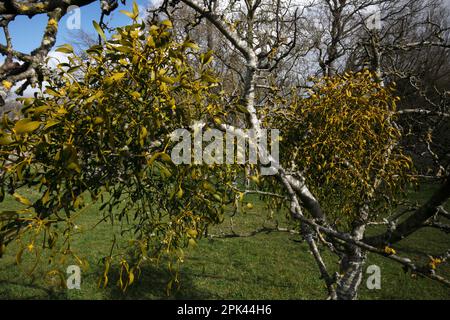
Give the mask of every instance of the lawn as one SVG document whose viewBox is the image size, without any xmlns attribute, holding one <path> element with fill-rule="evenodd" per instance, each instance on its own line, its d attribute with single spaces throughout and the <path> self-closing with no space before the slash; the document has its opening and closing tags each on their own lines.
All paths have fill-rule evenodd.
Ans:
<svg viewBox="0 0 450 320">
<path fill-rule="evenodd" d="M 166 285 L 170 278 L 164 263 L 159 266 L 145 265 L 137 282 L 125 293 L 118 289 L 112 275 L 109 284 L 105 289 L 98 288 L 97 283 L 103 269 L 99 261 L 109 250 L 114 234 L 119 235 L 117 226 L 104 223 L 97 226 L 94 231 L 89 231 L 74 239 L 73 246 L 89 261 L 89 268 L 82 273 L 81 290 L 72 290 L 62 289 L 46 281 L 45 275 L 49 268 L 46 263 L 46 255 L 41 258 L 42 262 L 30 277 L 27 273 L 33 263 L 25 259 L 19 268 L 16 264 L 15 245 L 9 247 L 0 262 L 0 299 L 200 299 L 326 299 L 326 291 L 314 261 L 306 245 L 298 235 L 285 232 L 260 233 L 251 237 L 229 238 L 203 238 L 195 248 L 188 250 L 186 259 L 180 270 L 181 280 L 180 287 L 167 296 Z M 366 275 L 361 286 L 360 299 L 450 299 L 450 289 L 436 282 L 424 278 L 413 279 L 409 274 L 405 274 L 400 266 L 382 257 L 369 255 L 367 266 L 375 264 L 381 267 L 382 285 L 381 290 L 368 290 L 365 285 Z M 400 249 L 418 259 L 427 259 L 422 252 L 426 249 L 430 253 L 439 254 L 449 248 L 450 236 L 434 230 L 424 229 L 393 247 Z M 267 215 L 263 203 L 253 199 L 254 207 L 245 214 L 234 216 L 233 222 L 238 232 L 243 233 L 253 230 L 261 226 Z M 78 227 L 82 230 L 90 229 L 101 217 L 98 205 L 94 204 L 81 215 Z M 229 216 L 222 225 L 211 228 L 210 234 L 218 235 L 224 233 L 229 234 L 231 220 Z M 428 196 L 433 188 L 428 186 L 418 193 L 411 193 L 410 197 L 420 202 Z M 18 208 L 18 203 L 9 196 L 0 206 L 0 210 Z M 332 268 L 337 269 L 337 261 L 324 250 L 324 258 Z M 284 221 L 283 226 L 289 226 L 283 213 L 278 213 L 280 221 Z M 450 278 L 450 268 L 446 267 L 439 272 Z M 33 198 L 34 190 L 29 190 L 28 197 Z M 67 260 L 66 265 L 74 264 L 74 261 Z M 118 237 L 122 241 L 128 240 Z"/>
</svg>

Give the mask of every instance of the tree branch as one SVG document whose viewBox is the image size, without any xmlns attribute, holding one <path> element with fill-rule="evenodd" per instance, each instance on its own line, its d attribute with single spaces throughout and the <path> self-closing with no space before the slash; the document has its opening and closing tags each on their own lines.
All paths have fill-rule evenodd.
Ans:
<svg viewBox="0 0 450 320">
<path fill-rule="evenodd" d="M 447 201 L 450 196 L 450 179 L 448 176 L 444 183 L 432 196 L 429 200 L 404 221 L 398 225 L 397 225 L 395 229 L 376 236 L 365 238 L 363 241 L 368 244 L 376 246 L 381 246 L 390 243 L 394 243 L 399 241 L 423 227 L 425 222 L 436 214 L 441 206 Z"/>
<path fill-rule="evenodd" d="M 34 1 L 30 0 L 26 1 L 6 0 L 1 2 L 0 3 L 0 15 L 5 15 L 9 14 L 16 15 L 26 15 L 30 17 L 39 14 L 51 12 L 59 8 L 66 9 L 70 6 L 75 5 L 80 7 L 91 3 L 96 0 L 58 0 Z"/>
</svg>

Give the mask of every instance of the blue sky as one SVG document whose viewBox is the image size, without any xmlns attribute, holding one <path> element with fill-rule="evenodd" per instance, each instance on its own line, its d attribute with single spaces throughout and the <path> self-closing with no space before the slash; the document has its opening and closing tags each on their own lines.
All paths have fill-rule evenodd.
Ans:
<svg viewBox="0 0 450 320">
<path fill-rule="evenodd" d="M 9 27 L 14 49 L 21 52 L 28 53 L 40 45 L 42 37 L 47 21 L 47 16 L 44 14 L 35 16 L 31 19 L 25 16 L 18 16 L 14 21 L 10 23 Z M 98 0 L 88 5 L 80 8 L 81 25 L 81 29 L 89 33 L 95 34 L 95 30 L 92 26 L 92 20 L 100 20 L 100 4 Z M 119 7 L 108 16 L 105 17 L 104 21 L 109 23 L 110 27 L 115 27 L 127 24 L 131 20 L 126 16 L 118 11 L 123 10 L 131 11 L 132 4 L 132 0 L 127 0 L 125 6 L 119 2 Z M 66 23 L 70 13 L 60 21 L 56 46 L 69 42 L 74 33 L 68 29 Z M 136 3 L 143 8 L 148 7 L 152 0 L 136 0 Z M 5 44 L 6 42 L 3 32 L 0 32 L 0 43 Z M 4 57 L 0 55 L 0 61 L 4 60 Z"/>
</svg>

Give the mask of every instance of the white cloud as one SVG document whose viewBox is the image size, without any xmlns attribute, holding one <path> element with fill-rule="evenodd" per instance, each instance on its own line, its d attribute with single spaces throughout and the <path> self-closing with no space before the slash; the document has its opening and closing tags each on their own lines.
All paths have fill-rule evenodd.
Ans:
<svg viewBox="0 0 450 320">
<path fill-rule="evenodd" d="M 156 7 L 160 6 L 163 2 L 163 0 L 149 0 L 148 3 L 150 7 Z"/>
<path fill-rule="evenodd" d="M 50 51 L 48 55 L 48 60 L 47 65 L 51 68 L 55 69 L 59 63 L 68 63 L 69 61 L 68 56 L 67 54 L 55 51 Z"/>
</svg>

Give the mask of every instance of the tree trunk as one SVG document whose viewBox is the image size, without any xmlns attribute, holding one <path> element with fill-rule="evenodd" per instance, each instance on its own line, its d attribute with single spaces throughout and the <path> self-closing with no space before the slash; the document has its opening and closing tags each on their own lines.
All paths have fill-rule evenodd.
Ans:
<svg viewBox="0 0 450 320">
<path fill-rule="evenodd" d="M 340 268 L 342 276 L 337 283 L 336 294 L 338 300 L 356 300 L 358 297 L 358 289 L 360 284 L 362 280 L 363 268 L 366 257 L 366 253 L 360 248 L 352 246 L 344 256 L 340 263 Z"/>
</svg>

